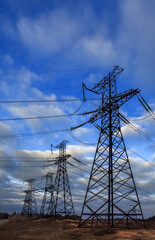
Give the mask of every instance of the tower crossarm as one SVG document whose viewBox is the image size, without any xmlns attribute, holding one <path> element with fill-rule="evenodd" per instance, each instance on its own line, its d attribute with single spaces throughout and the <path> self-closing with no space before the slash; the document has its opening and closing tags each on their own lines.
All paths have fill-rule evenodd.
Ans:
<svg viewBox="0 0 155 240">
<path fill-rule="evenodd" d="M 71 157 L 71 155 L 69 154 L 65 154 L 67 155 L 61 155 L 55 158 L 56 159 L 49 160 L 46 162 L 55 162 L 56 165 L 58 161 L 64 161 L 64 158 L 67 162 L 67 159 Z"/>
<path fill-rule="evenodd" d="M 138 93 L 141 91 L 138 89 L 133 90 L 135 89 L 131 89 L 128 91 L 123 92 L 118 95 L 111 97 L 112 104 L 115 103 L 119 104 L 118 105 L 118 107 L 122 106 L 122 105 Z"/>
<path fill-rule="evenodd" d="M 137 89 L 133 90 L 135 89 L 131 89 L 128 91 L 123 92 L 118 95 L 113 96 L 111 99 L 111 103 L 113 110 L 116 110 L 117 109 L 130 99 L 138 93 L 141 91 Z M 90 118 L 88 122 L 92 123 L 98 120 L 103 116 L 103 117 L 107 115 L 109 112 L 109 101 L 104 102 L 106 103 L 103 102 L 103 106 L 100 106 L 98 109 L 97 113 L 93 114 Z"/>
<path fill-rule="evenodd" d="M 109 78 L 112 78 L 116 80 L 122 72 L 124 69 L 117 65 L 118 66 L 115 66 L 113 70 L 105 77 L 102 79 L 101 80 L 101 81 L 95 84 L 93 88 L 90 89 L 86 87 L 86 86 L 83 82 L 83 91 L 84 93 L 84 88 L 88 90 L 89 91 L 93 92 L 97 94 L 100 94 L 104 92 L 104 89 L 106 89 L 106 87 L 108 84 Z"/>
<path fill-rule="evenodd" d="M 91 116 L 89 120 L 77 126 L 73 127 L 70 129 L 71 131 L 78 128 L 83 126 L 88 123 L 92 123 L 100 119 L 101 119 L 102 115 L 104 118 L 109 112 L 109 99 L 107 98 L 105 99 L 103 99 L 103 103 L 99 106 L 97 110 L 93 111 L 96 112 Z M 141 91 L 138 89 L 129 89 L 131 90 L 127 91 L 121 93 L 117 95 L 112 96 L 111 99 L 111 105 L 113 106 L 113 110 L 119 109 L 120 105 L 121 106 L 138 93 Z"/>
</svg>

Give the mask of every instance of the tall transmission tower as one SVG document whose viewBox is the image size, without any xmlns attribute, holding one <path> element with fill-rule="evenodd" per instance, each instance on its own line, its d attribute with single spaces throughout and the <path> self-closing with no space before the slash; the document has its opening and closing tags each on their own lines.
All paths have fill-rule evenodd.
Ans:
<svg viewBox="0 0 155 240">
<path fill-rule="evenodd" d="M 59 156 L 55 158 L 55 164 L 57 164 L 57 171 L 55 179 L 54 187 L 55 207 L 55 215 L 63 215 L 61 216 L 75 215 L 71 192 L 70 187 L 69 180 L 67 172 L 67 161 L 71 156 L 70 154 L 66 154 L 66 147 L 67 141 L 63 140 L 60 144 L 55 147 L 58 148 L 59 148 Z"/>
<path fill-rule="evenodd" d="M 27 188 L 28 189 L 24 191 L 25 193 L 24 206 L 23 204 L 22 214 L 33 215 L 31 214 L 35 214 L 39 213 L 37 211 L 37 206 L 35 196 L 35 189 L 34 185 L 35 179 L 28 179 L 30 180 L 26 180 L 27 184 L 28 184 Z"/>
<path fill-rule="evenodd" d="M 105 224 L 114 227 L 119 227 L 127 225 L 127 227 L 139 224 L 145 224 L 143 215 L 134 179 L 130 164 L 121 130 L 119 109 L 122 105 L 139 92 L 139 89 L 134 90 L 132 89 L 119 94 L 117 94 L 116 80 L 123 70 L 120 66 L 115 66 L 112 71 L 91 89 L 87 88 L 83 83 L 83 94 L 85 89 L 86 89 L 96 94 L 102 94 L 102 103 L 88 121 L 72 129 L 82 126 L 87 123 L 92 123 L 100 132 L 89 180 L 83 205 L 79 225 L 80 227 L 86 224 L 92 226 L 98 223 Z"/>
<path fill-rule="evenodd" d="M 45 183 L 44 194 L 41 206 L 40 213 L 42 215 L 53 215 L 54 213 L 54 198 L 53 191 L 54 193 L 53 177 L 53 173 L 49 172 L 44 176 L 45 178 Z"/>
</svg>

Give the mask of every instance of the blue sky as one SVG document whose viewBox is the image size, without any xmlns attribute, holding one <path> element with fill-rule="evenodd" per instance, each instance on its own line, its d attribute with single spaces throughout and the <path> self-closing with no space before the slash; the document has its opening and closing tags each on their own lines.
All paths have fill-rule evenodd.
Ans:
<svg viewBox="0 0 155 240">
<path fill-rule="evenodd" d="M 155 97 L 154 93 L 155 85 L 154 77 L 155 73 L 154 67 L 155 59 L 155 32 L 154 28 L 155 18 L 154 14 L 155 6 L 155 0 L 134 0 L 72 1 L 49 1 L 33 0 L 29 1 L 11 0 L 0 0 L 0 63 L 0 101 L 6 100 L 69 99 L 82 99 L 82 81 L 90 88 L 111 70 L 114 65 L 119 65 L 125 69 L 117 81 L 119 92 L 133 88 L 139 88 L 142 95 L 153 109 L 155 108 Z M 1 160 L 0 178 L 1 184 L 0 211 L 21 211 L 24 196 L 22 192 L 24 188 L 23 179 L 36 178 L 37 184 L 44 185 L 40 181 L 42 175 L 46 175 L 46 171 L 56 171 L 52 168 L 46 169 L 24 167 L 38 165 L 39 158 L 46 159 L 50 154 L 50 143 L 57 144 L 65 139 L 69 141 L 67 151 L 88 164 L 85 170 L 89 172 L 92 164 L 95 145 L 89 146 L 80 144 L 66 133 L 45 134 L 13 138 L 4 138 L 4 135 L 11 135 L 25 133 L 43 132 L 58 129 L 70 128 L 83 122 L 89 118 L 80 116 L 63 118 L 0 122 L 1 139 L 0 152 Z M 154 205 L 155 195 L 155 179 L 154 175 L 155 165 L 155 144 L 147 140 L 130 128 L 122 124 L 122 129 L 124 136 L 137 186 L 141 201 L 145 217 L 151 216 L 155 209 Z M 68 114 L 74 112 L 80 106 L 80 102 L 17 104 L 0 104 L 1 115 L 0 119 L 23 117 Z M 121 108 L 122 113 L 130 119 L 134 118 L 134 124 L 153 139 L 155 138 L 154 119 L 148 118 L 142 121 L 138 121 L 140 117 L 145 117 L 148 113 L 142 108 L 136 96 Z M 89 174 L 71 168 L 69 173 L 76 213 L 79 213 L 85 192 L 85 179 L 89 177 Z M 91 124 L 85 126 L 71 133 L 82 142 L 97 143 L 98 133 Z M 94 109 L 94 105 L 89 102 L 84 104 L 79 111 L 83 112 Z M 81 185 L 81 195 L 77 196 L 76 189 Z M 23 167 L 7 168 L 2 166 L 15 166 L 19 165 Z M 96 97 L 92 94 L 86 93 L 87 98 Z M 42 196 L 37 195 L 38 206 Z M 144 158 L 152 163 L 147 163 Z M 10 189 L 14 189 L 13 193 Z"/>
</svg>

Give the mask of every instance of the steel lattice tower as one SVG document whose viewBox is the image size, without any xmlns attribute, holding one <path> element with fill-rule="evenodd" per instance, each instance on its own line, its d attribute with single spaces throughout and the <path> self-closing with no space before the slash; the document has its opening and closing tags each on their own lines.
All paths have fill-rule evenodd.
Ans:
<svg viewBox="0 0 155 240">
<path fill-rule="evenodd" d="M 37 211 L 37 206 L 35 196 L 35 190 L 34 185 L 35 179 L 28 179 L 30 180 L 26 180 L 26 181 L 28 185 L 27 190 L 24 191 L 25 193 L 24 206 L 23 204 L 22 214 L 33 215 L 31 214 L 35 214 L 39 213 Z"/>
<path fill-rule="evenodd" d="M 40 213 L 42 215 L 53 215 L 54 213 L 54 197 L 53 192 L 54 188 L 53 183 L 53 173 L 50 172 L 46 174 L 45 179 L 45 183 L 44 194 L 41 206 Z"/>
<path fill-rule="evenodd" d="M 91 172 L 82 209 L 80 222 L 79 223 L 79 227 L 87 224 L 92 226 L 97 223 L 106 224 L 113 227 L 116 226 L 120 227 L 125 225 L 129 226 L 133 226 L 137 223 L 144 226 L 144 219 L 138 195 L 129 160 L 126 149 L 121 130 L 120 121 L 119 108 L 127 101 L 139 92 L 139 89 L 134 90 L 132 89 L 117 95 L 116 80 L 123 70 L 117 65 L 112 71 L 91 89 L 89 89 L 83 84 L 86 89 L 97 94 L 102 94 L 102 103 L 95 114 L 94 113 L 88 122 L 93 124 L 100 132 L 95 154 Z M 100 124 L 96 121 L 101 120 Z"/>
<path fill-rule="evenodd" d="M 71 192 L 70 187 L 69 180 L 67 172 L 67 159 L 71 157 L 71 155 L 67 154 L 66 153 L 66 145 L 67 141 L 63 140 L 60 144 L 55 147 L 58 148 L 59 148 L 59 156 L 57 157 L 56 158 L 57 170 L 54 186 L 55 204 L 55 215 L 63 215 L 61 216 L 75 215 Z"/>
</svg>

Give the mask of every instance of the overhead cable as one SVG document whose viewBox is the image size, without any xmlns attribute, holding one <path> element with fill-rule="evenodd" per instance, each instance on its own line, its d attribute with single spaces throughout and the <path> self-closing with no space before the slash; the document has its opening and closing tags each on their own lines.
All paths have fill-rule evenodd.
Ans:
<svg viewBox="0 0 155 240">
<path fill-rule="evenodd" d="M 43 166 L 3 166 L 1 165 L 0 167 L 3 168 L 19 168 L 17 167 L 22 168 L 28 168 L 26 167 L 30 168 L 35 167 L 39 168 Z"/>
<path fill-rule="evenodd" d="M 138 153 L 132 148 L 129 149 L 133 152 L 138 156 L 144 160 L 144 161 L 153 166 L 155 166 L 155 163 L 151 162 L 143 157 L 143 156 Z"/>
<path fill-rule="evenodd" d="M 33 132 L 27 133 L 15 134 L 1 135 L 0 134 L 0 138 L 9 138 L 24 137 L 28 136 L 43 135 L 50 134 L 54 133 L 63 132 L 69 131 L 71 129 L 60 129 L 56 130 L 47 131 L 37 132 Z"/>
<path fill-rule="evenodd" d="M 83 142 L 78 139 L 69 131 L 66 132 L 70 135 L 68 136 L 70 136 L 76 141 L 84 145 L 91 145 L 89 146 L 93 145 L 96 145 L 98 143 L 91 143 Z"/>
<path fill-rule="evenodd" d="M 19 120 L 17 121 L 24 120 L 28 120 L 43 119 L 47 119 L 56 118 L 60 118 L 72 116 L 82 116 L 94 113 L 98 111 L 99 110 L 94 110 L 94 111 L 79 113 L 74 113 L 76 112 L 69 114 L 56 115 L 48 116 L 43 116 L 31 117 L 15 118 L 0 119 L 1 122 L 6 121 L 14 121 Z"/>
<path fill-rule="evenodd" d="M 137 121 L 141 121 L 147 119 L 151 117 L 150 113 L 148 116 L 135 118 L 129 118 L 129 120 L 137 122 Z"/>
<path fill-rule="evenodd" d="M 119 116 L 122 121 L 126 124 L 127 124 L 137 132 L 148 140 L 154 143 L 155 145 L 155 141 L 153 139 L 143 132 L 138 128 L 134 125 L 126 118 L 121 114 L 119 112 Z"/>
<path fill-rule="evenodd" d="M 58 102 L 80 102 L 78 101 L 82 102 L 81 101 L 83 102 L 83 99 L 76 99 L 70 98 L 72 99 L 58 99 L 44 100 L 45 99 L 39 100 L 6 100 L 0 101 L 0 104 L 9 104 L 14 103 L 12 104 L 17 103 L 17 104 L 20 103 L 46 103 L 55 102 L 53 103 Z M 100 98 L 88 98 L 87 101 L 95 101 L 100 100 Z"/>
<path fill-rule="evenodd" d="M 10 73 L 0 73 L 0 76 L 10 76 L 23 75 L 27 75 L 42 74 L 49 74 L 54 73 L 69 72 L 73 72 L 84 71 L 93 70 L 97 70 L 101 69 L 101 70 L 107 67 L 110 67 L 108 66 L 103 66 L 101 67 L 90 67 L 86 68 L 70 69 L 58 70 L 46 71 L 30 72 L 26 72 Z"/>
<path fill-rule="evenodd" d="M 139 96 L 138 97 L 137 95 L 138 99 L 147 112 L 151 115 L 154 120 L 155 120 L 155 113 L 154 112 L 145 100 L 139 92 Z"/>
</svg>

